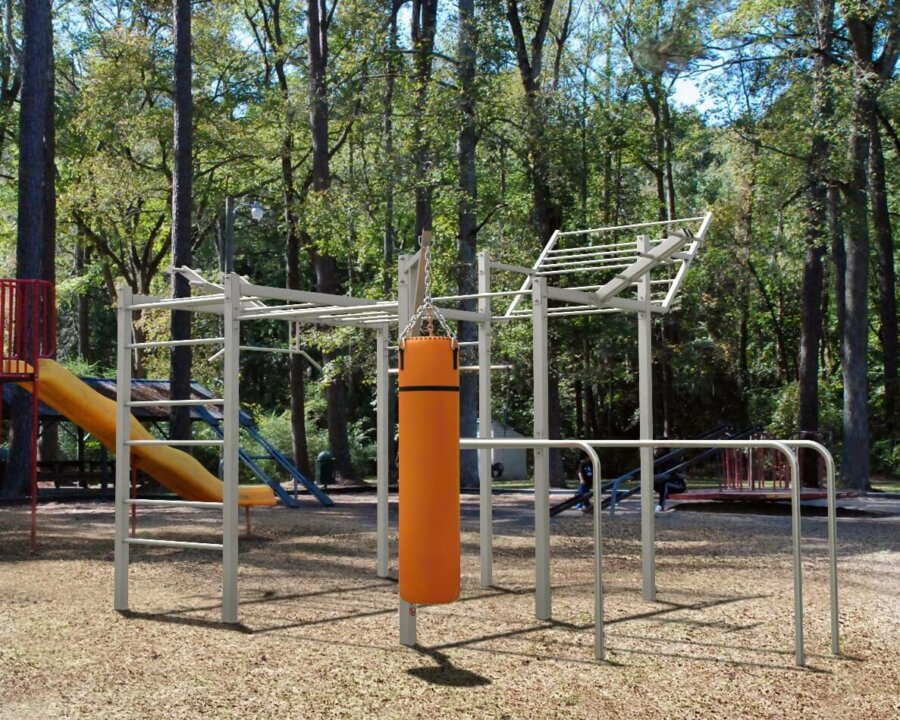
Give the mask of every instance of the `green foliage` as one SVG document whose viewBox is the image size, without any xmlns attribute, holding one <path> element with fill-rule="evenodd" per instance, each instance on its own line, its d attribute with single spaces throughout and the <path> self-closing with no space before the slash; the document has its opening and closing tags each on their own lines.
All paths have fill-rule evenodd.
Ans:
<svg viewBox="0 0 900 720">
<path fill-rule="evenodd" d="M 678 309 L 655 325 L 655 369 L 657 434 L 692 435 L 719 421 L 763 423 L 776 433 L 795 433 L 802 280 L 807 218 L 806 159 L 813 132 L 819 131 L 838 149 L 847 143 L 854 80 L 847 42 L 839 32 L 828 77 L 835 108 L 833 119 L 812 117 L 812 21 L 805 6 L 768 0 L 664 2 L 605 0 L 575 5 L 567 26 L 565 2 L 553 9 L 536 96 L 548 184 L 564 230 L 656 219 L 661 208 L 656 182 L 670 165 L 677 216 L 715 211 L 713 228 L 681 291 Z M 284 286 L 289 218 L 296 218 L 302 246 L 298 269 L 302 288 L 315 288 L 314 253 L 336 256 L 342 293 L 382 299 L 387 276 L 395 293 L 396 255 L 415 251 L 416 127 L 429 146 L 431 164 L 423 179 L 432 188 L 435 237 L 433 276 L 435 294 L 456 294 L 459 268 L 456 238 L 461 195 L 456 153 L 463 101 L 456 60 L 457 21 L 453 5 L 441 6 L 434 71 L 424 112 L 417 115 L 408 24 L 401 12 L 396 48 L 389 39 L 391 3 L 351 0 L 337 4 L 329 30 L 328 90 L 332 184 L 326 191 L 310 192 L 309 77 L 304 2 L 278 2 L 281 45 L 273 42 L 272 3 L 194 3 L 194 266 L 212 279 L 219 274 L 219 219 L 226 195 L 261 202 L 267 213 L 258 224 L 237 209 L 235 269 L 258 283 Z M 137 292 L 167 295 L 172 157 L 171 4 L 88 0 L 57 7 L 57 263 L 61 357 L 80 374 L 111 375 L 115 364 L 115 284 L 125 281 Z M 530 266 L 546 240 L 534 232 L 534 136 L 503 3 L 477 2 L 478 38 L 475 90 L 478 246 L 505 262 Z M 636 433 L 637 374 L 633 317 L 603 315 L 553 323 L 553 366 L 561 384 L 561 428 L 615 437 Z M 308 439 L 312 456 L 327 446 L 324 387 L 335 380 L 347 385 L 352 457 L 364 474 L 373 471 L 374 338 L 363 330 L 302 328 L 298 342 L 324 369 L 305 368 Z M 287 356 L 247 353 L 242 364 L 241 401 L 254 405 L 262 431 L 287 455 L 291 450 Z M 494 361 L 514 368 L 494 379 L 494 413 L 523 433 L 531 429 L 531 334 L 526 323 L 495 327 Z M 0 276 L 14 275 L 16 182 L 15 107 L 0 108 Z M 840 443 L 841 347 L 832 299 L 826 306 L 820 372 L 820 428 Z M 873 450 L 878 468 L 897 472 L 897 424 L 884 416 L 878 327 L 873 326 L 870 340 Z M 290 329 L 275 322 L 246 324 L 243 343 L 284 348 Z M 222 365 L 208 360 L 216 348 L 194 349 L 193 377 L 216 392 Z M 168 338 L 168 315 L 146 312 L 134 326 L 141 340 Z M 147 377 L 168 377 L 169 353 L 149 350 L 139 357 L 139 372 Z M 886 142 L 889 202 L 895 216 L 900 200 L 896 142 Z M 680 105 L 677 91 L 686 76 L 701 86 L 710 111 Z M 900 117 L 900 88 L 893 81 L 885 85 L 879 108 L 895 129 Z M 838 3 L 836 28 L 850 12 L 878 12 L 878 31 L 886 25 L 887 3 Z M 836 184 L 849 181 L 845 151 L 831 152 L 828 173 Z M 219 317 L 195 316 L 195 335 L 219 335 Z M 388 196 L 392 201 L 393 256 L 384 261 Z M 87 319 L 91 347 L 79 358 L 79 309 Z M 537 4 L 520 2 L 527 34 L 534 32 Z M 497 273 L 494 289 L 514 290 L 522 278 Z M 389 79 L 393 84 L 390 143 L 384 114 Z M 293 172 L 295 195 L 288 202 L 282 160 Z M 831 298 L 834 269 L 829 259 L 825 268 Z M 498 299 L 493 312 L 503 312 L 509 299 Z M 593 419 L 584 404 L 593 397 Z M 717 71 L 699 74 L 707 62 Z"/>
</svg>

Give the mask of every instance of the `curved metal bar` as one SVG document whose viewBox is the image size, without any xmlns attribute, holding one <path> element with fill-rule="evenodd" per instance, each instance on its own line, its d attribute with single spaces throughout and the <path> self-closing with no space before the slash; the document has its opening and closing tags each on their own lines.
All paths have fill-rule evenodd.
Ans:
<svg viewBox="0 0 900 720">
<path fill-rule="evenodd" d="M 797 458 L 790 446 L 785 441 L 771 440 L 591 440 L 587 441 L 592 447 L 619 448 L 651 448 L 667 446 L 676 444 L 680 447 L 713 448 L 745 448 L 750 447 L 776 449 L 787 457 L 791 472 L 792 542 L 793 566 L 795 662 L 798 667 L 805 666 L 803 625 L 802 575 L 801 528 L 799 469 Z"/>
<path fill-rule="evenodd" d="M 593 466 L 595 483 L 601 482 L 601 467 L 598 455 L 591 445 L 590 441 L 576 440 L 548 440 L 523 438 L 505 439 L 482 439 L 460 438 L 460 449 L 521 448 L 529 449 L 542 448 L 567 448 L 580 449 L 588 455 Z M 605 659 L 602 576 L 602 528 L 601 513 L 598 508 L 594 513 L 593 530 L 594 592 L 594 618 L 595 622 L 594 645 L 594 655 L 599 662 Z M 540 511 L 541 501 L 535 493 L 535 535 L 549 537 L 549 508 L 545 507 Z M 539 596 L 545 592 L 549 598 L 550 588 L 549 577 L 536 577 L 536 594 Z M 538 563 L 538 576 L 542 564 Z"/>
<path fill-rule="evenodd" d="M 828 449 L 820 443 L 809 440 L 785 440 L 783 444 L 796 449 L 805 448 L 815 451 L 824 459 L 826 468 L 827 526 L 829 562 L 829 585 L 831 624 L 831 651 L 833 656 L 840 657 L 839 597 L 838 591 L 837 546 L 835 464 L 833 457 Z"/>
</svg>

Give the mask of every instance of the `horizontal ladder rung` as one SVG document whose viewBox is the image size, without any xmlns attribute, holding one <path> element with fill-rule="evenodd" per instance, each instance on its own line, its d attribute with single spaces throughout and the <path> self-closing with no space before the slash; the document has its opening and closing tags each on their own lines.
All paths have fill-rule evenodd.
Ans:
<svg viewBox="0 0 900 720">
<path fill-rule="evenodd" d="M 133 446 L 159 446 L 163 445 L 178 446 L 222 446 L 225 442 L 222 440 L 132 440 L 126 441 L 126 445 Z"/>
<path fill-rule="evenodd" d="M 223 503 L 214 501 L 194 501 L 176 500 L 154 499 L 127 499 L 125 504 L 137 506 L 158 506 L 181 507 L 186 507 L 209 508 L 214 509 L 223 507 Z"/>
<path fill-rule="evenodd" d="M 223 547 L 223 543 L 209 543 L 150 539 L 136 538 L 126 538 L 125 543 L 132 545 L 138 545 L 187 549 L 216 550 L 222 551 Z"/>
<path fill-rule="evenodd" d="M 126 401 L 126 405 L 132 407 L 179 406 L 214 405 L 224 405 L 224 399 L 213 398 L 207 399 L 170 400 L 155 400 L 133 401 Z"/>
</svg>

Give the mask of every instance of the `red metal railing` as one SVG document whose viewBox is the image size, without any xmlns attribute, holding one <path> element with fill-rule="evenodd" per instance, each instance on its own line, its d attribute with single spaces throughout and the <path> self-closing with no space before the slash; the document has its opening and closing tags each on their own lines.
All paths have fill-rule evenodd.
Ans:
<svg viewBox="0 0 900 720">
<path fill-rule="evenodd" d="M 30 491 L 31 499 L 31 550 L 37 550 L 37 473 L 39 420 L 39 359 L 54 357 L 56 350 L 56 309 L 55 286 L 49 281 L 0 279 L 0 441 L 2 437 L 3 420 L 2 383 L 6 381 L 31 381 Z"/>
<path fill-rule="evenodd" d="M 49 281 L 0 279 L 0 379 L 32 379 L 36 368 L 36 359 L 54 357 L 56 350 L 56 310 L 55 287 Z"/>
</svg>

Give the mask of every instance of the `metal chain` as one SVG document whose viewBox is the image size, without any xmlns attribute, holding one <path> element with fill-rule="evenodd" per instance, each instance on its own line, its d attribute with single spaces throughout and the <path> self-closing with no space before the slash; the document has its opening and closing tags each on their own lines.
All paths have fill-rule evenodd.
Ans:
<svg viewBox="0 0 900 720">
<path fill-rule="evenodd" d="M 434 320 L 437 319 L 441 327 L 447 335 L 455 344 L 457 339 L 455 334 L 452 330 L 438 307 L 434 306 L 431 290 L 431 243 L 429 243 L 419 261 L 425 263 L 425 274 L 424 281 L 425 289 L 422 303 L 401 333 L 398 340 L 401 345 L 410 335 L 421 319 L 425 335 L 434 336 Z"/>
</svg>

